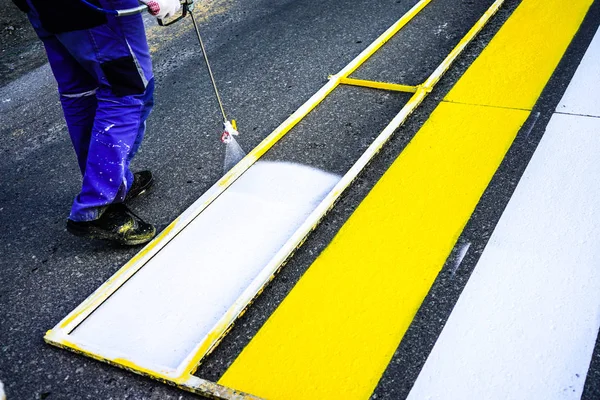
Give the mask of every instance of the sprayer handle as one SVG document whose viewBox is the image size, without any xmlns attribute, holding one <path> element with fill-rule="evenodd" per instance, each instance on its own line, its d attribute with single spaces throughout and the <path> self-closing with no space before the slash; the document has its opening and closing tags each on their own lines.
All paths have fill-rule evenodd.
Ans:
<svg viewBox="0 0 600 400">
<path fill-rule="evenodd" d="M 148 6 L 144 4 L 140 4 L 139 6 L 127 9 L 120 10 L 116 10 L 118 16 L 120 17 L 138 14 L 148 10 Z"/>
</svg>

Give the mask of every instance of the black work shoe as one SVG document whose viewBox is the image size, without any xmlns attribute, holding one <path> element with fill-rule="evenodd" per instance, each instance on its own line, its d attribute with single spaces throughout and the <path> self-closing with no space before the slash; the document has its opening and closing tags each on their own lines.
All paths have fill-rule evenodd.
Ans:
<svg viewBox="0 0 600 400">
<path fill-rule="evenodd" d="M 154 181 L 153 175 L 151 171 L 146 170 L 133 173 L 134 179 L 132 185 L 127 194 L 124 201 L 126 202 L 131 200 L 142 194 L 147 190 L 153 185 Z"/>
<path fill-rule="evenodd" d="M 77 236 L 93 239 L 110 241 L 124 245 L 137 245 L 146 243 L 153 239 L 156 233 L 155 227 L 151 224 L 145 222 L 128 209 L 124 204 L 110 204 L 102 214 L 99 219 L 91 221 L 79 222 L 67 219 L 67 231 Z"/>
</svg>

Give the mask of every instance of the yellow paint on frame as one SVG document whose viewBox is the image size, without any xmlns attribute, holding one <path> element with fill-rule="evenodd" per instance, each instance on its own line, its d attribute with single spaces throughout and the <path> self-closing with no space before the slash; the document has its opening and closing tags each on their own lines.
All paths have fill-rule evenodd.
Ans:
<svg viewBox="0 0 600 400">
<path fill-rule="evenodd" d="M 480 56 L 485 62 L 476 61 L 446 99 L 467 104 L 442 103 L 340 231 L 218 383 L 271 399 L 367 399 L 371 395 L 410 323 L 508 149 L 577 30 L 592 0 L 576 0 L 565 7 L 561 0 L 525 0 Z M 517 88 L 519 81 L 528 83 Z"/>
<path fill-rule="evenodd" d="M 365 87 L 384 90 L 390 91 L 394 91 L 408 93 L 415 93 L 419 88 L 419 86 L 414 86 L 399 84 L 366 80 L 350 78 L 345 77 L 340 79 L 341 84 L 357 86 Z"/>
</svg>

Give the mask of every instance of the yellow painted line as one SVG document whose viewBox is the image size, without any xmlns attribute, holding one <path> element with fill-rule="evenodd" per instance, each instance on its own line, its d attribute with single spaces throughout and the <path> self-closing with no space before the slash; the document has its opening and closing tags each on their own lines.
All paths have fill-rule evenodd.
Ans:
<svg viewBox="0 0 600 400">
<path fill-rule="evenodd" d="M 496 47 L 503 49 L 502 53 L 496 52 L 484 52 L 473 64 L 473 72 L 464 77 L 447 96 L 447 100 L 455 102 L 526 109 L 532 109 L 547 80 L 557 66 L 592 1 L 580 1 L 558 4 L 554 1 L 549 1 L 523 1 L 518 10 L 506 23 L 504 28 L 516 34 L 499 36 L 493 40 Z M 499 70 L 494 66 L 503 63 L 503 69 Z M 519 62 L 512 62 L 508 60 L 522 60 Z M 488 73 L 493 70 L 497 73 Z"/>
<path fill-rule="evenodd" d="M 479 58 L 494 62 L 475 62 L 447 98 L 468 104 L 442 103 L 351 217 L 221 379 L 220 384 L 270 399 L 366 399 L 370 396 L 428 291 L 517 133 L 529 114 L 532 107 L 581 23 L 592 0 L 573 0 L 566 8 L 562 0 L 524 0 Z M 496 107 L 473 105 L 482 98 L 481 93 L 496 95 L 504 100 Z M 515 90 L 516 80 L 527 83 L 527 90 Z"/>
<path fill-rule="evenodd" d="M 414 93 L 418 90 L 419 86 L 414 86 L 399 84 L 366 80 L 345 77 L 340 79 L 340 84 L 364 87 L 392 91 L 404 92 L 409 93 Z"/>
</svg>

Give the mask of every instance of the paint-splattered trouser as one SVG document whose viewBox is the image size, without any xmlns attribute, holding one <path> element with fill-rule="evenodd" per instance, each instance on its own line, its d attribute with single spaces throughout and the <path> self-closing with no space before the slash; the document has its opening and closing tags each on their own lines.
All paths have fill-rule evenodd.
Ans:
<svg viewBox="0 0 600 400">
<path fill-rule="evenodd" d="M 45 47 L 50 65 L 56 79 L 67 127 L 76 153 L 83 179 L 81 191 L 74 200 L 69 218 L 75 221 L 90 221 L 99 218 L 102 210 L 111 203 L 122 202 L 133 181 L 133 176 L 129 166 L 139 147 L 145 133 L 145 121 L 152 107 L 154 85 L 150 55 L 141 16 L 117 17 L 107 16 L 106 23 L 89 29 L 53 34 L 49 33 L 42 27 L 38 13 L 32 5 L 29 15 L 30 21 Z M 136 0 L 103 0 L 100 4 L 107 8 L 117 9 L 128 8 L 139 5 Z"/>
</svg>

